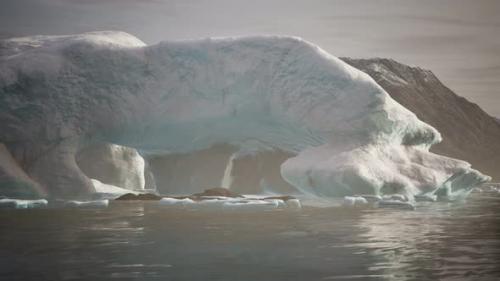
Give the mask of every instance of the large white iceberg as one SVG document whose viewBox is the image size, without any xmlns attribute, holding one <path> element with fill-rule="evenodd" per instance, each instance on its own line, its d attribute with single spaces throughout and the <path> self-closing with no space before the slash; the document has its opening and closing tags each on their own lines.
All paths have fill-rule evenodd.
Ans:
<svg viewBox="0 0 500 281">
<path fill-rule="evenodd" d="M 69 197 L 93 192 L 92 184 L 75 163 L 75 153 L 97 140 L 137 148 L 145 154 L 190 153 L 221 144 L 233 145 L 243 151 L 281 150 L 296 155 L 281 164 L 281 176 L 302 193 L 324 196 L 340 196 L 356 194 L 385 194 L 400 193 L 408 196 L 434 194 L 447 198 L 466 195 L 473 187 L 489 179 L 464 162 L 430 153 L 428 148 L 441 140 L 439 133 L 396 102 L 366 74 L 350 66 L 316 46 L 299 38 L 278 36 L 210 39 L 168 42 L 147 46 L 131 35 L 121 32 L 96 32 L 67 36 L 38 36 L 5 40 L 0 43 L 0 142 L 11 144 L 10 148 L 30 160 L 28 174 L 57 196 Z"/>
</svg>

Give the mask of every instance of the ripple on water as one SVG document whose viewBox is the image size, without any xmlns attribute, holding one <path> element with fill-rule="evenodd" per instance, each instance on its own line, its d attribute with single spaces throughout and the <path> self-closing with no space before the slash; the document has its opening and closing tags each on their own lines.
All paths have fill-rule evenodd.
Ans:
<svg viewBox="0 0 500 281">
<path fill-rule="evenodd" d="M 0 280 L 26 280 L 116 279 L 141 280 L 236 280 L 275 280 L 494 280 L 499 278 L 500 250 L 500 196 L 493 197 L 484 192 L 472 194 L 465 203 L 417 203 L 415 212 L 381 209 L 354 210 L 323 202 L 321 206 L 305 206 L 298 212 L 207 212 L 159 208 L 151 203 L 111 204 L 108 209 L 94 210 L 18 210 L 0 213 Z"/>
</svg>

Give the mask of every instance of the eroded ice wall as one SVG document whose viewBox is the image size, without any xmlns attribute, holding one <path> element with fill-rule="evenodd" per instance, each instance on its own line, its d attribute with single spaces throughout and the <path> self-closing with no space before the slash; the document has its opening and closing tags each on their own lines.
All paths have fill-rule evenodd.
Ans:
<svg viewBox="0 0 500 281">
<path fill-rule="evenodd" d="M 19 164 L 12 156 L 4 144 L 0 143 L 0 196 L 11 198 L 37 198 L 46 196 L 46 191 L 36 182 L 29 177 L 19 165 Z"/>
<path fill-rule="evenodd" d="M 113 144 L 101 143 L 88 146 L 78 152 L 77 157 L 77 164 L 88 177 L 98 180 L 103 183 L 120 187 L 131 190 L 143 190 L 145 187 L 145 161 L 136 149 Z"/>
</svg>

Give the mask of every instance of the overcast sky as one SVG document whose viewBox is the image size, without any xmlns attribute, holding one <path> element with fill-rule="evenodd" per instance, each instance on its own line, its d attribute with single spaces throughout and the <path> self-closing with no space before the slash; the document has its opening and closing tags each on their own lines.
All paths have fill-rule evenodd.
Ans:
<svg viewBox="0 0 500 281">
<path fill-rule="evenodd" d="M 336 56 L 367 57 L 389 57 L 404 63 L 423 67 L 434 71 L 443 82 L 457 93 L 477 103 L 492 115 L 500 116 L 500 1 L 494 0 L 321 0 L 249 0 L 245 1 L 233 0 L 0 0 L 0 37 L 40 34 L 67 34 L 99 30 L 120 30 L 128 32 L 148 43 L 155 43 L 159 41 L 214 36 L 234 36 L 264 34 L 297 35 L 317 44 Z"/>
</svg>

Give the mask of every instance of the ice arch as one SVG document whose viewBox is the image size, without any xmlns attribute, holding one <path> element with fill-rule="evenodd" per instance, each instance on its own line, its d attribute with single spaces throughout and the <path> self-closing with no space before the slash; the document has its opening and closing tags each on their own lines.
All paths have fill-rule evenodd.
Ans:
<svg viewBox="0 0 500 281">
<path fill-rule="evenodd" d="M 402 192 L 409 195 L 440 192 L 444 197 L 465 194 L 474 186 L 489 179 L 464 162 L 429 153 L 427 148 L 441 140 L 439 133 L 396 102 L 366 74 L 349 66 L 311 43 L 292 37 L 255 37 L 210 39 L 160 43 L 148 47 L 134 36 L 121 32 L 96 32 L 67 36 L 38 36 L 1 41 L 0 76 L 0 141 L 6 144 L 31 177 L 49 190 L 51 195 L 66 197 L 83 196 L 93 191 L 90 182 L 75 163 L 75 153 L 97 140 L 130 146 L 149 154 L 162 153 L 189 153 L 220 144 L 234 145 L 243 151 L 255 151 L 277 148 L 297 155 L 281 165 L 281 173 L 285 180 L 303 192 L 324 196 L 336 196 L 354 193 Z"/>
</svg>

